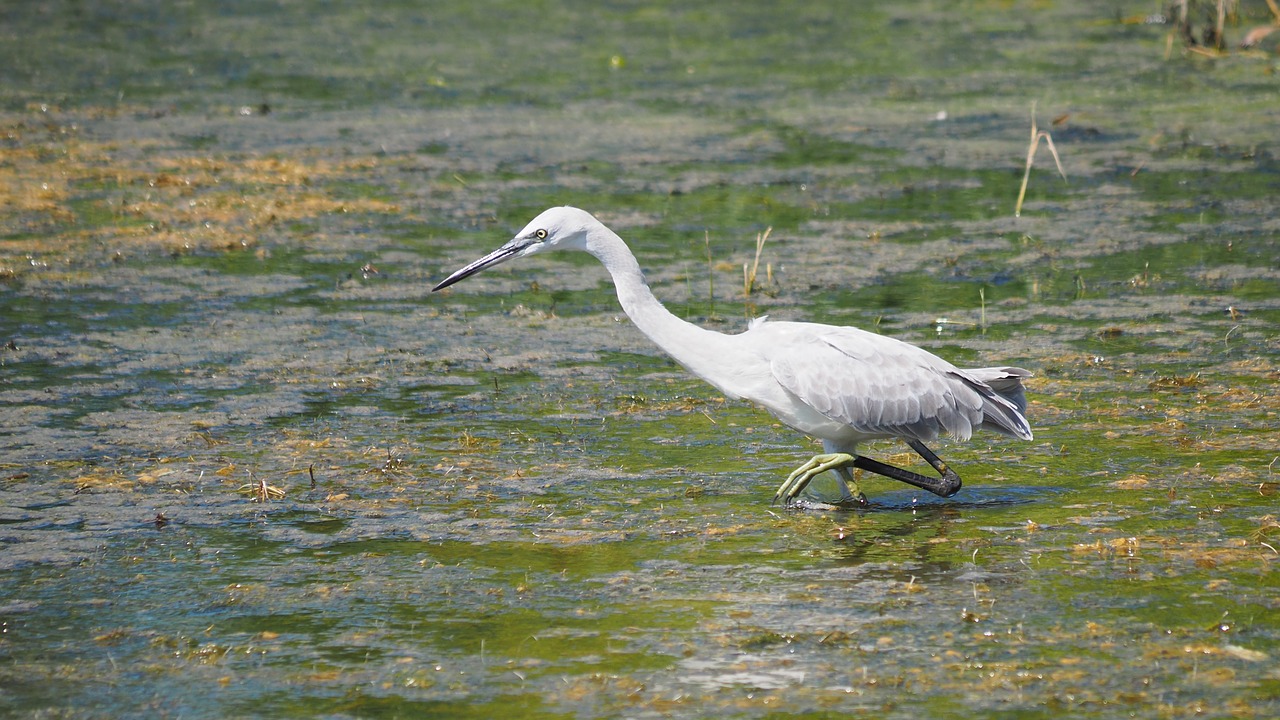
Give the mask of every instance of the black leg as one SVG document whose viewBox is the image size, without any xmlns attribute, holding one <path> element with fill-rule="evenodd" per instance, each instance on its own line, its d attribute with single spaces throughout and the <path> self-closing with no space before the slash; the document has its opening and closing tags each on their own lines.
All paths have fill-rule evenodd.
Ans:
<svg viewBox="0 0 1280 720">
<path fill-rule="evenodd" d="M 942 497 L 950 497 L 960 489 L 962 484 L 960 477 L 922 443 L 916 440 L 906 440 L 907 444 L 924 459 L 941 475 L 940 479 L 931 478 L 859 455 L 854 458 L 853 466 L 897 480 L 928 491 Z"/>
</svg>

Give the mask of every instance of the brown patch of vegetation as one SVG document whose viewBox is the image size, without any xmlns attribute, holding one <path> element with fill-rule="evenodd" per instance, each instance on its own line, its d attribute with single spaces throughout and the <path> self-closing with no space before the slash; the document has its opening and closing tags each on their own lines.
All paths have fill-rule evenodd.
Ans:
<svg viewBox="0 0 1280 720">
<path fill-rule="evenodd" d="M 123 151 L 117 144 L 96 142 L 83 138 L 74 122 L 58 124 L 46 117 L 0 120 L 0 134 L 7 142 L 0 164 L 0 232 L 9 238 L 0 254 L 0 279 L 9 279 L 52 263 L 74 263 L 105 252 L 118 258 L 136 252 L 178 253 L 241 250 L 258 246 L 264 236 L 286 234 L 285 223 L 345 213 L 398 213 L 398 205 L 367 197 L 340 197 L 329 184 L 366 174 L 379 160 L 369 157 L 334 159 L 303 151 L 297 155 L 241 156 L 194 155 L 137 141 Z"/>
</svg>

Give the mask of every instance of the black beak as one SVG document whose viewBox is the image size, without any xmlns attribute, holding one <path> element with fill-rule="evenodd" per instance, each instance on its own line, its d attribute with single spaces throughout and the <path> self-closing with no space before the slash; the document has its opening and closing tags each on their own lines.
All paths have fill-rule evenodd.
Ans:
<svg viewBox="0 0 1280 720">
<path fill-rule="evenodd" d="M 433 292 L 443 289 L 480 272 L 488 268 L 502 263 L 519 253 L 529 243 L 522 243 L 512 240 L 496 250 L 458 270 L 436 285 L 432 290 Z"/>
</svg>

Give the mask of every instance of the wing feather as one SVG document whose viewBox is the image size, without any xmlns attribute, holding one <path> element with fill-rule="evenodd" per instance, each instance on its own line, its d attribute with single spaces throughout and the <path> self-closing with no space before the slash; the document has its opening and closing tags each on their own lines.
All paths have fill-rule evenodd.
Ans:
<svg viewBox="0 0 1280 720">
<path fill-rule="evenodd" d="M 965 381 L 953 365 L 922 349 L 894 339 L 851 328 L 791 324 L 821 330 L 814 332 L 793 331 L 770 352 L 773 377 L 785 388 L 822 415 L 870 435 L 886 435 L 931 440 L 944 433 L 966 440 L 983 420 L 983 409 L 988 401 L 974 384 Z"/>
</svg>

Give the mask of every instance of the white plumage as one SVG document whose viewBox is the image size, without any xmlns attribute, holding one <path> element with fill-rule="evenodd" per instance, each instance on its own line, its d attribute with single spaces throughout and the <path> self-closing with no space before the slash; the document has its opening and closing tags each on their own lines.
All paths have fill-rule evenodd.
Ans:
<svg viewBox="0 0 1280 720">
<path fill-rule="evenodd" d="M 690 372 L 712 384 L 729 397 L 749 399 L 768 410 L 784 424 L 823 441 L 825 451 L 800 467 L 782 484 L 774 498 L 792 502 L 816 474 L 829 470 L 836 472 L 843 492 L 842 502 L 865 502 L 860 492 L 854 495 L 851 467 L 863 468 L 948 497 L 960 488 L 960 478 L 922 444 L 945 434 L 964 441 L 980 428 L 1027 440 L 1031 439 L 1022 380 L 1031 374 L 1015 367 L 962 369 L 920 348 L 895 339 L 853 328 L 811 323 L 752 321 L 745 333 L 728 335 L 700 328 L 673 315 L 652 295 L 635 258 L 622 239 L 584 210 L 558 206 L 543 212 L 504 246 L 450 275 L 433 289 L 438 290 L 509 259 L 555 249 L 588 251 L 602 262 L 613 279 L 622 308 L 640 330 Z M 941 479 L 924 476 L 857 455 L 858 444 L 884 438 L 902 438 L 939 472 Z"/>
</svg>

